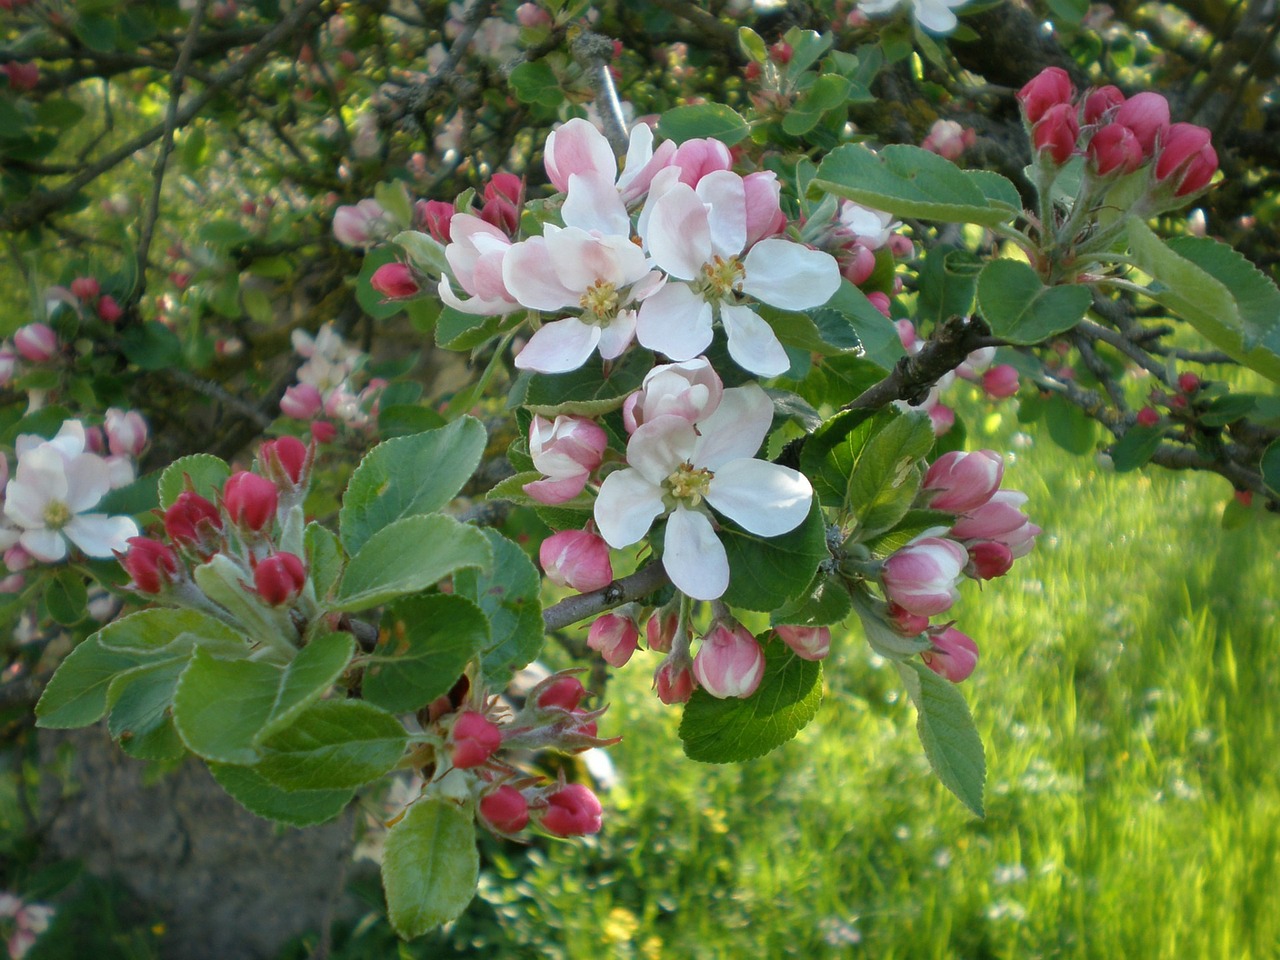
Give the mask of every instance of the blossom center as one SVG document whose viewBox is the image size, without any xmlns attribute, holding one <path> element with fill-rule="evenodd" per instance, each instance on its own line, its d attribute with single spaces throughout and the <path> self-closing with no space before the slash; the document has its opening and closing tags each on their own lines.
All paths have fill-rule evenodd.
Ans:
<svg viewBox="0 0 1280 960">
<path fill-rule="evenodd" d="M 741 293 L 743 283 L 745 279 L 745 270 L 737 257 L 724 258 L 716 254 L 713 259 L 702 266 L 702 276 L 699 284 L 706 299 L 712 301 L 726 299 L 736 293 Z"/>
<path fill-rule="evenodd" d="M 580 298 L 580 305 L 585 315 L 583 319 L 600 323 L 607 323 L 612 321 L 616 315 L 619 305 L 619 295 L 615 284 L 598 278 L 584 292 Z"/>
<path fill-rule="evenodd" d="M 52 530 L 59 530 L 72 520 L 73 514 L 71 510 L 64 502 L 53 500 L 46 505 L 43 516 L 45 526 Z"/>
<path fill-rule="evenodd" d="M 665 484 L 672 498 L 678 501 L 682 501 L 692 508 L 698 506 L 706 494 L 714 474 L 706 468 L 696 468 L 686 461 L 666 478 Z"/>
</svg>

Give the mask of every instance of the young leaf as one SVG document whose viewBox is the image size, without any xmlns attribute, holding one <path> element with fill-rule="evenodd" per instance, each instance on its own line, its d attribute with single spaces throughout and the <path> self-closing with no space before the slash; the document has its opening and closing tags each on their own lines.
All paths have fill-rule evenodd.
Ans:
<svg viewBox="0 0 1280 960">
<path fill-rule="evenodd" d="M 985 817 L 983 795 L 986 769 L 984 749 L 965 700 L 953 684 L 936 674 L 921 662 L 914 660 L 896 664 L 918 713 L 918 733 L 927 758 L 940 781 L 978 817 Z"/>
<path fill-rule="evenodd" d="M 656 130 L 660 136 L 681 143 L 694 138 L 714 138 L 729 146 L 736 144 L 749 134 L 749 128 L 745 120 L 732 109 L 722 104 L 707 103 L 703 104 L 676 107 L 662 113 Z"/>
<path fill-rule="evenodd" d="M 286 728 L 307 708 L 326 694 L 346 669 L 355 651 L 355 639 L 350 633 L 333 632 L 320 635 L 311 640 L 284 669 L 275 699 L 268 716 L 253 738 L 254 746 L 259 745 L 269 737 Z"/>
<path fill-rule="evenodd" d="M 221 656 L 235 652 L 248 653 L 248 642 L 240 633 L 228 625 L 206 614 L 191 609 L 154 607 L 137 612 L 106 625 L 95 635 L 104 648 L 140 654 L 155 654 L 171 650 L 176 639 L 189 634 L 185 648 L 189 649 L 192 638 L 200 638 L 205 645 L 213 645 Z"/>
<path fill-rule="evenodd" d="M 907 512 L 918 490 L 921 478 L 918 462 L 934 443 L 934 437 L 929 418 L 922 414 L 901 414 L 891 419 L 869 437 L 850 473 L 843 502 L 844 510 L 857 521 L 859 532 L 865 536 L 873 536 L 889 529 L 898 523 Z"/>
<path fill-rule="evenodd" d="M 462 596 L 441 594 L 403 599 L 384 614 L 379 645 L 366 660 L 362 691 L 365 700 L 392 712 L 406 712 L 419 709 L 450 689 L 472 659 L 489 641 L 489 622 L 477 606 Z"/>
<path fill-rule="evenodd" d="M 995 335 L 1015 344 L 1034 344 L 1071 329 L 1082 320 L 1092 301 L 1088 288 L 1080 285 L 1045 287 L 1029 264 L 1009 259 L 997 259 L 988 262 L 978 277 L 977 290 L 978 304 L 984 318 Z"/>
<path fill-rule="evenodd" d="M 597 417 L 621 407 L 627 396 L 640 388 L 644 377 L 654 365 L 654 355 L 646 350 L 632 349 L 616 362 L 611 362 L 606 373 L 603 361 L 596 357 L 577 370 L 569 373 L 553 375 L 536 374 L 529 378 L 524 403 L 531 412 L 550 417 L 563 414 Z"/>
<path fill-rule="evenodd" d="M 443 797 L 425 797 L 410 806 L 403 817 L 388 832 L 383 855 L 382 874 L 390 921 L 398 934 L 407 939 L 417 937 L 459 916 L 474 896 L 480 866 L 475 837 L 474 813 L 470 805 L 459 806 Z"/>
<path fill-rule="evenodd" d="M 62 662 L 49 682 L 36 706 L 37 727 L 63 729 L 86 726 L 99 720 L 106 712 L 109 685 L 116 675 L 140 665 L 148 660 L 145 654 L 119 651 L 103 647 L 96 634 L 81 642 Z"/>
<path fill-rule="evenodd" d="M 116 676 L 111 683 L 108 692 L 108 703 L 112 706 L 107 726 L 111 735 L 129 755 L 139 759 L 154 760 L 174 759 L 182 755 L 185 748 L 170 719 L 174 691 L 179 677 L 186 665 L 189 656 L 176 656 L 156 663 L 141 665 Z"/>
<path fill-rule="evenodd" d="M 179 679 L 173 697 L 173 721 L 183 741 L 191 751 L 210 761 L 237 764 L 253 764 L 259 759 L 254 744 L 259 732 L 270 716 L 279 694 L 282 672 L 280 668 L 266 662 L 245 660 L 229 661 L 218 659 L 198 647 Z"/>
<path fill-rule="evenodd" d="M 815 501 L 806 519 L 794 530 L 777 537 L 767 538 L 752 534 L 726 519 L 722 519 L 719 535 L 727 554 L 730 571 L 730 584 L 723 597 L 724 602 L 733 607 L 756 611 L 774 610 L 803 593 L 811 581 L 819 563 L 829 555 L 826 547 L 825 528 L 820 507 Z"/>
<path fill-rule="evenodd" d="M 393 715 L 371 704 L 353 700 L 324 700 L 312 704 L 291 726 L 262 744 L 262 761 L 254 768 L 273 784 L 285 790 L 322 790 L 356 788 L 383 776 L 400 760 L 407 742 L 404 728 Z"/>
<path fill-rule="evenodd" d="M 544 631 L 540 598 L 541 578 L 538 570 L 518 545 L 494 531 L 486 529 L 484 533 L 493 551 L 494 561 L 490 571 L 464 570 L 454 577 L 455 593 L 475 601 L 489 621 L 490 635 L 483 649 L 482 672 L 489 684 L 496 688 L 506 684 L 514 672 L 536 658 L 542 647 Z"/>
<path fill-rule="evenodd" d="M 762 756 L 791 739 L 815 717 L 822 696 L 821 663 L 800 659 L 783 643 L 775 642 L 766 647 L 766 667 L 758 689 L 750 698 L 716 699 L 701 689 L 695 690 L 684 710 L 679 730 L 686 755 L 696 761 L 712 763 L 740 762 Z"/>
<path fill-rule="evenodd" d="M 386 441 L 373 448 L 355 470 L 347 487 L 339 517 L 339 530 L 342 542 L 348 553 L 355 555 L 371 536 L 391 523 L 406 517 L 433 513 L 453 499 L 477 467 L 487 442 L 486 432 L 478 420 L 468 416 L 439 429 Z"/>
<path fill-rule="evenodd" d="M 265 819 L 298 827 L 315 825 L 332 819 L 342 812 L 350 802 L 354 794 L 354 789 L 285 791 L 268 781 L 252 767 L 210 763 L 208 768 L 213 777 L 226 792 L 252 813 Z"/>
<path fill-rule="evenodd" d="M 213 500 L 230 474 L 230 467 L 218 457 L 208 454 L 193 454 L 174 461 L 161 474 L 157 489 L 161 509 L 167 510 L 185 489 L 186 476 L 190 477 L 196 492 L 207 499 Z"/>
</svg>

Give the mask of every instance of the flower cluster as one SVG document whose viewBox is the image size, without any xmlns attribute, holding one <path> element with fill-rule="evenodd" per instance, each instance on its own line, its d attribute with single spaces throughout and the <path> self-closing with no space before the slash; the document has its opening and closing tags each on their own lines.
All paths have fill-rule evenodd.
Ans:
<svg viewBox="0 0 1280 960">
<path fill-rule="evenodd" d="M 339 425 L 358 430 L 372 429 L 376 421 L 377 400 L 386 382 L 376 378 L 363 380 L 362 373 L 367 357 L 347 344 L 330 323 L 324 325 L 314 337 L 300 330 L 293 331 L 292 339 L 295 352 L 306 360 L 297 371 L 297 383 L 287 389 L 280 403 L 281 413 L 286 417 L 309 422 L 312 435 L 318 442 L 327 442 L 335 436 Z"/>
<path fill-rule="evenodd" d="M 13 894 L 6 892 L 0 894 L 0 920 L 6 926 L 12 926 L 6 941 L 8 956 L 13 960 L 22 960 L 28 953 L 42 934 L 47 930 L 55 912 L 53 907 L 43 904 L 28 902 Z"/>
</svg>

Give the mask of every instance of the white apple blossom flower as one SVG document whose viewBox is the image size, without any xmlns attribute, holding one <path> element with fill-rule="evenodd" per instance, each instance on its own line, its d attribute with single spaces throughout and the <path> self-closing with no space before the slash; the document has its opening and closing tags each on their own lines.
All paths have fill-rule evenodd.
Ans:
<svg viewBox="0 0 1280 960">
<path fill-rule="evenodd" d="M 861 244 L 871 251 L 880 249 L 887 243 L 892 232 L 902 226 L 901 222 L 894 220 L 892 214 L 862 206 L 851 201 L 842 201 L 839 213 L 839 221 L 844 231 L 851 235 Z"/>
<path fill-rule="evenodd" d="M 828 254 L 779 237 L 758 238 L 776 219 L 776 185 L 771 191 L 763 180 L 749 187 L 739 175 L 721 170 L 702 176 L 695 189 L 682 182 L 664 183 L 662 194 L 650 193 L 650 204 L 641 216 L 641 233 L 654 262 L 673 279 L 640 306 L 636 333 L 640 343 L 676 361 L 688 360 L 705 351 L 712 341 L 712 324 L 717 318 L 727 333 L 729 355 L 742 367 L 761 376 L 777 376 L 789 368 L 788 356 L 773 331 L 746 301 L 750 298 L 782 309 L 800 310 L 823 305 L 839 288 L 840 274 L 836 260 Z"/>
<path fill-rule="evenodd" d="M 81 422 L 66 420 L 56 437 L 48 441 L 32 436 L 19 436 L 16 446 L 18 456 L 14 477 L 6 484 L 4 514 L 21 531 L 17 543 L 31 555 L 42 562 L 58 562 L 66 557 L 68 540 L 90 557 L 106 558 L 127 547 L 127 540 L 139 533 L 136 523 L 129 517 L 111 517 L 103 513 L 88 513 L 111 488 L 111 466 L 101 457 L 86 451 L 86 436 Z"/>
<path fill-rule="evenodd" d="M 950 33 L 957 26 L 958 20 L 952 9 L 962 6 L 967 0 L 859 0 L 858 7 L 861 12 L 871 17 L 889 14 L 900 5 L 910 6 L 912 14 L 918 24 L 933 33 L 940 34 Z"/>
<path fill-rule="evenodd" d="M 464 302 L 455 294 L 449 276 L 442 276 L 438 288 L 438 294 L 446 305 L 470 315 L 498 315 L 512 312 L 518 305 L 503 283 L 503 266 L 505 257 L 512 247 L 510 238 L 496 227 L 472 214 L 458 213 L 450 220 L 450 242 L 445 249 L 445 256 L 458 283 L 471 297 Z"/>
<path fill-rule="evenodd" d="M 774 404 L 764 390 L 754 383 L 725 390 L 715 413 L 695 425 L 681 416 L 662 415 L 639 426 L 627 444 L 628 467 L 605 477 L 593 510 L 598 530 L 611 547 L 620 548 L 641 540 L 657 518 L 667 516 L 662 553 L 663 566 L 678 590 L 698 600 L 718 599 L 728 587 L 730 570 L 726 553 L 708 505 L 756 535 L 773 538 L 801 525 L 810 509 L 813 491 L 807 478 L 789 468 L 754 458 L 771 425 Z"/>
</svg>

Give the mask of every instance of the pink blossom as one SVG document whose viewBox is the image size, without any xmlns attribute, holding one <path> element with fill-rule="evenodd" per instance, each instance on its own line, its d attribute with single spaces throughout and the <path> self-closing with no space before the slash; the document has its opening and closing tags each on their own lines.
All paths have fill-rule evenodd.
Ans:
<svg viewBox="0 0 1280 960">
<path fill-rule="evenodd" d="M 886 597 L 909 612 L 923 616 L 932 616 L 946 611 L 960 596 L 955 586 L 968 560 L 968 555 L 964 547 L 952 540 L 928 536 L 898 550 L 886 559 L 881 572 L 881 579 Z"/>
<path fill-rule="evenodd" d="M 448 275 L 441 278 L 438 293 L 445 304 L 462 312 L 475 315 L 496 315 L 512 312 L 517 306 L 516 301 L 503 282 L 503 262 L 512 245 L 507 235 L 496 227 L 471 214 L 458 213 L 450 221 L 451 242 L 445 247 L 445 256 L 458 283 L 471 298 L 463 301 L 455 294 Z"/>
<path fill-rule="evenodd" d="M 553 422 L 536 415 L 530 425 L 529 452 L 535 468 L 545 475 L 544 479 L 525 484 L 523 489 L 526 494 L 544 504 L 566 503 L 582 492 L 591 474 L 601 463 L 607 444 L 607 434 L 597 423 L 585 418 L 561 415 Z"/>
<path fill-rule="evenodd" d="M 1049 108 L 1032 129 L 1032 140 L 1034 149 L 1040 154 L 1048 154 L 1054 164 L 1064 165 L 1075 152 L 1079 131 L 1076 109 L 1073 104 L 1063 103 Z"/>
<path fill-rule="evenodd" d="M 1099 176 L 1106 176 L 1114 172 L 1120 175 L 1131 173 L 1142 165 L 1144 158 L 1143 149 L 1135 134 L 1129 128 L 1117 123 L 1112 123 L 1098 129 L 1088 143 L 1087 152 L 1092 170 Z"/>
<path fill-rule="evenodd" d="M 383 238 L 386 233 L 389 215 L 377 201 L 372 199 L 365 199 L 354 205 L 339 206 L 335 212 L 333 222 L 334 237 L 343 245 L 358 248 L 365 247 Z"/>
<path fill-rule="evenodd" d="M 681 657 L 670 656 L 664 659 L 655 672 L 653 685 L 658 697 L 664 704 L 671 705 L 687 702 L 696 686 L 696 680 L 693 670 L 693 666 L 686 653 Z"/>
<path fill-rule="evenodd" d="M 991 399 L 1003 399 L 1016 395 L 1019 389 L 1019 375 L 1015 367 L 1008 364 L 1000 364 L 989 369 L 982 375 L 981 382 L 983 389 Z"/>
<path fill-rule="evenodd" d="M 451 730 L 452 752 L 452 766 L 462 769 L 470 769 L 484 764 L 500 748 L 502 741 L 502 731 L 483 714 L 473 711 L 466 711 L 458 715 Z"/>
<path fill-rule="evenodd" d="M 86 303 L 98 297 L 101 291 L 99 281 L 92 277 L 77 277 L 70 283 L 70 291 L 81 301 Z"/>
<path fill-rule="evenodd" d="M 56 333 L 46 323 L 34 322 L 21 327 L 13 334 L 13 343 L 18 353 L 27 360 L 36 363 L 47 362 L 57 355 L 59 346 Z"/>
<path fill-rule="evenodd" d="M 975 541 L 969 543 L 967 547 L 970 559 L 964 573 L 977 580 L 990 580 L 1005 575 L 1011 568 L 1014 560 L 1011 549 L 1005 544 L 995 541 Z"/>
<path fill-rule="evenodd" d="M 622 667 L 628 662 L 638 646 L 639 633 L 635 622 L 629 617 L 613 611 L 596 618 L 589 629 L 587 647 L 598 652 L 612 667 Z"/>
<path fill-rule="evenodd" d="M 1070 104 L 1075 94 L 1074 87 L 1066 71 L 1058 67 L 1047 67 L 1028 82 L 1019 90 L 1017 97 L 1028 123 L 1035 124 L 1053 107 Z"/>
<path fill-rule="evenodd" d="M 254 571 L 254 580 L 256 591 L 269 606 L 280 606 L 291 603 L 300 595 L 307 582 L 307 575 L 304 563 L 299 557 L 291 553 L 282 551 L 260 561 Z"/>
<path fill-rule="evenodd" d="M 17 362 L 17 356 L 7 342 L 0 346 L 0 387 L 7 386 L 15 374 Z"/>
<path fill-rule="evenodd" d="M 993 540 L 1004 544 L 1010 548 L 1015 559 L 1025 556 L 1034 545 L 1034 537 L 1043 531 L 1022 514 L 1020 507 L 1028 500 L 1027 494 L 1018 491 L 1002 490 L 995 493 L 989 502 L 974 510 L 966 517 L 958 521 L 951 530 L 949 535 L 960 541 Z"/>
<path fill-rule="evenodd" d="M 536 702 L 539 707 L 546 709 L 558 709 L 569 712 L 575 711 L 586 695 L 586 691 L 581 682 L 575 676 L 562 676 L 551 681 L 537 696 Z"/>
<path fill-rule="evenodd" d="M 527 801 L 520 791 L 507 784 L 502 784 L 494 791 L 485 795 L 479 802 L 479 812 L 482 819 L 490 828 L 501 834 L 515 834 L 524 828 L 529 820 L 529 807 Z"/>
<path fill-rule="evenodd" d="M 929 507 L 962 515 L 987 502 L 999 488 L 1004 468 L 1003 458 L 995 451 L 981 450 L 972 452 L 954 451 L 946 453 L 929 466 L 921 488 L 930 495 Z"/>
<path fill-rule="evenodd" d="M 1149 158 L 1154 154 L 1157 138 L 1162 136 L 1169 128 L 1170 120 L 1170 109 L 1167 99 L 1160 94 L 1148 91 L 1138 93 L 1121 104 L 1115 113 L 1114 122 L 1132 130 L 1142 148 L 1144 156 Z"/>
<path fill-rule="evenodd" d="M 1210 132 L 1205 128 L 1187 123 L 1176 123 L 1169 128 L 1163 139 L 1155 170 L 1156 179 L 1162 182 L 1171 181 L 1176 183 L 1175 196 L 1181 197 L 1200 191 L 1209 184 L 1218 167 L 1217 154 L 1210 142 Z"/>
<path fill-rule="evenodd" d="M 556 836 L 566 837 L 596 834 L 602 827 L 602 808 L 599 801 L 590 789 L 580 784 L 567 784 L 547 798 L 547 806 L 540 819 L 541 827 Z"/>
<path fill-rule="evenodd" d="M 970 676 L 975 668 L 978 657 L 978 649 L 976 643 L 969 637 L 953 627 L 947 627 L 931 636 L 933 644 L 932 649 L 921 654 L 923 660 L 930 669 L 954 683 L 961 682 Z"/>
<path fill-rule="evenodd" d="M 825 626 L 815 627 L 808 627 L 785 625 L 779 625 L 774 628 L 778 635 L 796 655 L 802 659 L 813 661 L 825 659 L 830 652 L 831 634 L 830 628 Z"/>
<path fill-rule="evenodd" d="M 723 393 L 722 381 L 704 356 L 689 361 L 656 366 L 646 374 L 640 390 L 628 397 L 623 406 L 624 425 L 630 434 L 640 425 L 663 415 L 674 415 L 695 422 L 711 415 L 719 404 Z"/>
<path fill-rule="evenodd" d="M 586 593 L 607 586 L 613 579 L 608 546 L 602 538 L 585 530 L 564 530 L 547 537 L 541 544 L 539 555 L 541 565 L 549 580 L 556 584 Z"/>
<path fill-rule="evenodd" d="M 114 455 L 121 456 L 138 457 L 147 444 L 148 438 L 148 428 L 140 413 L 131 410 L 126 412 L 114 407 L 106 410 L 104 427 L 110 452 Z"/>
<path fill-rule="evenodd" d="M 1112 85 L 1106 85 L 1090 91 L 1084 100 L 1083 109 L 1083 119 L 1085 124 L 1093 125 L 1102 122 L 1108 115 L 1125 102 L 1125 96 L 1118 88 Z"/>
<path fill-rule="evenodd" d="M 721 699 L 732 697 L 747 698 L 757 690 L 764 673 L 765 657 L 757 640 L 741 624 L 730 626 L 717 622 L 704 637 L 694 660 L 693 671 L 699 685 L 712 696 Z"/>
<path fill-rule="evenodd" d="M 306 420 L 312 419 L 321 409 L 323 400 L 319 390 L 313 385 L 309 383 L 299 383 L 286 389 L 285 393 L 280 402 L 280 409 L 282 414 L 293 419 Z"/>
<path fill-rule="evenodd" d="M 451 241 L 450 224 L 456 210 L 453 204 L 444 201 L 428 200 L 421 200 L 415 204 L 415 215 L 416 225 L 426 230 L 434 239 L 443 244 L 447 244 Z"/>
<path fill-rule="evenodd" d="M 685 141 L 678 146 L 671 160 L 671 166 L 679 169 L 679 181 L 695 188 L 702 178 L 713 172 L 730 170 L 732 166 L 732 158 L 727 146 L 720 141 L 708 138 L 698 138 Z"/>
<path fill-rule="evenodd" d="M 974 129 L 964 127 L 956 121 L 940 119 L 935 121 L 930 130 L 921 144 L 922 148 L 930 151 L 950 160 L 956 160 L 977 141 Z"/>
<path fill-rule="evenodd" d="M 903 637 L 913 637 L 917 636 L 929 627 L 929 617 L 912 613 L 896 603 L 890 602 L 885 607 L 885 615 L 890 628 Z"/>
<path fill-rule="evenodd" d="M 891 214 L 865 207 L 853 201 L 841 201 L 839 215 L 840 233 L 851 237 L 858 243 L 872 251 L 879 249 L 887 244 L 891 234 L 902 226 L 901 222 L 894 220 Z"/>
<path fill-rule="evenodd" d="M 645 625 L 646 646 L 651 650 L 656 652 L 667 653 L 671 651 L 674 638 L 679 626 L 679 617 L 676 610 L 667 609 L 656 611 L 650 616 Z"/>
</svg>

